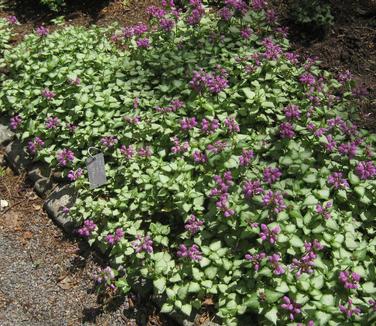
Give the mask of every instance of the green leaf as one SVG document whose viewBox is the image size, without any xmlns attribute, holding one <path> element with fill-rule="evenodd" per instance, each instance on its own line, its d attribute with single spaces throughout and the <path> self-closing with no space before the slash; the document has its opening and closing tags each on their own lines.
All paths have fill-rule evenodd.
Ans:
<svg viewBox="0 0 376 326">
<path fill-rule="evenodd" d="M 318 201 L 314 196 L 310 195 L 308 195 L 305 200 L 304 199 L 303 205 L 308 206 L 316 205 L 318 202 Z"/>
<path fill-rule="evenodd" d="M 194 282 L 190 282 L 189 284 L 188 291 L 190 293 L 195 293 L 200 291 L 200 285 L 198 283 Z"/>
<path fill-rule="evenodd" d="M 326 305 L 327 306 L 333 306 L 335 304 L 335 300 L 333 295 L 327 294 L 326 294 L 322 296 L 321 300 L 322 304 Z"/>
<path fill-rule="evenodd" d="M 156 289 L 157 289 L 159 294 L 163 293 L 165 291 L 166 287 L 166 279 L 163 277 L 162 277 L 158 279 L 153 281 L 153 284 Z"/>
<path fill-rule="evenodd" d="M 188 304 L 184 304 L 183 306 L 182 304 L 181 310 L 185 315 L 190 316 L 190 315 L 192 311 L 192 305 Z"/>
<path fill-rule="evenodd" d="M 171 313 L 173 310 L 174 306 L 170 303 L 164 303 L 162 307 L 160 312 L 163 313 Z"/>
<path fill-rule="evenodd" d="M 311 184 L 316 182 L 317 180 L 317 174 L 310 174 L 306 176 L 302 179 L 307 183 L 310 183 Z"/>
<path fill-rule="evenodd" d="M 164 175 L 159 175 L 159 178 L 162 183 L 162 184 L 166 184 L 170 179 L 170 178 Z"/>
<path fill-rule="evenodd" d="M 210 266 L 205 269 L 205 275 L 210 279 L 214 279 L 217 274 L 218 269 L 216 268 L 218 267 Z"/>
<path fill-rule="evenodd" d="M 280 299 L 280 298 L 285 294 L 280 292 L 276 292 L 274 291 L 269 289 L 265 289 L 265 293 L 267 302 L 269 303 L 273 303 Z"/>
<path fill-rule="evenodd" d="M 363 291 L 368 294 L 372 294 L 376 293 L 376 288 L 374 283 L 372 282 L 367 282 L 362 285 L 362 287 Z"/>
<path fill-rule="evenodd" d="M 293 235 L 289 241 L 292 246 L 297 247 L 298 247 L 302 248 L 304 245 L 303 241 L 296 235 Z"/>
<path fill-rule="evenodd" d="M 268 311 L 265 315 L 265 317 L 275 325 L 277 324 L 278 316 L 278 310 L 276 306 L 273 306 L 271 310 Z"/>
<path fill-rule="evenodd" d="M 248 88 L 243 88 L 242 90 L 248 99 L 253 99 L 255 97 L 256 93 L 251 90 L 251 89 L 247 87 Z"/>
<path fill-rule="evenodd" d="M 217 242 L 213 242 L 209 247 L 211 251 L 215 252 L 221 248 L 221 241 L 215 241 Z"/>
</svg>

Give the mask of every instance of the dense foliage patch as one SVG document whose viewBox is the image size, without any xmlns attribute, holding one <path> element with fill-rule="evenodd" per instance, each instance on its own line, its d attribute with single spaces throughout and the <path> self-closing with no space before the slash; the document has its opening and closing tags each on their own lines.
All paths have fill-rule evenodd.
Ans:
<svg viewBox="0 0 376 326">
<path fill-rule="evenodd" d="M 351 98 L 362 94 L 362 89 L 351 89 L 351 76 L 347 71 L 336 78 L 319 68 L 313 59 L 300 62 L 296 54 L 289 52 L 285 31 L 275 23 L 275 14 L 265 7 L 265 1 L 253 1 L 250 9 L 243 1 L 227 0 L 219 11 L 210 13 L 198 0 L 191 0 L 184 14 L 173 7 L 149 8 L 150 26 L 140 24 L 120 30 L 71 27 L 49 34 L 47 29 L 39 30 L 4 56 L 10 72 L 0 91 L 0 111 L 12 115 L 10 124 L 27 142 L 30 155 L 61 169 L 69 180 L 74 181 L 79 193 L 75 207 L 65 212 L 80 223 L 78 234 L 107 249 L 112 261 L 112 268 L 106 268 L 97 279 L 100 284 L 125 291 L 145 283 L 164 299 L 163 312 L 179 310 L 188 315 L 205 304 L 214 304 L 219 318 L 226 324 L 247 324 L 250 313 L 257 315 L 259 323 L 353 325 L 371 321 L 375 308 L 375 226 L 376 169 L 373 155 L 376 136 L 355 126 L 356 110 Z M 85 169 L 88 148 L 94 146 L 105 154 L 108 185 L 90 191 Z"/>
</svg>

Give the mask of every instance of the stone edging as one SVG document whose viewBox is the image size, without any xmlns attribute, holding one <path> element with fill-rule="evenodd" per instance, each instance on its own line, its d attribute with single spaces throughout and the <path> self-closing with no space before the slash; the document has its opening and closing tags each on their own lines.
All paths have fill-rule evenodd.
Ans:
<svg viewBox="0 0 376 326">
<path fill-rule="evenodd" d="M 75 224 L 63 211 L 64 206 L 68 208 L 73 207 L 76 197 L 76 192 L 73 184 L 67 184 L 57 177 L 54 176 L 51 170 L 46 163 L 34 162 L 29 158 L 22 143 L 16 138 L 14 133 L 8 128 L 6 120 L 0 117 L 0 147 L 5 147 L 5 159 L 8 165 L 14 172 L 18 174 L 26 172 L 28 178 L 32 183 L 37 194 L 45 200 L 43 207 L 51 219 L 68 234 L 72 234 Z M 179 312 L 174 312 L 169 315 L 180 325 L 185 326 L 191 326 L 198 325 L 197 320 L 199 316 L 192 313 L 188 320 L 185 315 Z M 153 300 L 156 305 L 162 307 L 162 296 L 154 296 Z M 220 325 L 209 321 L 200 326 L 218 326 Z M 104 253 L 99 246 L 94 246 L 94 249 Z"/>
</svg>

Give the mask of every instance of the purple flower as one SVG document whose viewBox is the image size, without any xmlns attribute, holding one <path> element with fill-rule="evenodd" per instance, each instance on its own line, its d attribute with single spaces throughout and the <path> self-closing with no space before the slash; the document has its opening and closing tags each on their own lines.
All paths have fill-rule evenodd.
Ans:
<svg viewBox="0 0 376 326">
<path fill-rule="evenodd" d="M 241 0 L 225 0 L 225 5 L 232 8 L 236 11 L 241 12 L 239 13 L 244 14 L 247 12 L 248 8 L 248 7 L 245 1 Z"/>
<path fill-rule="evenodd" d="M 295 137 L 295 133 L 294 128 L 292 124 L 288 122 L 285 122 L 280 124 L 279 131 L 281 138 L 285 138 L 290 139 Z"/>
<path fill-rule="evenodd" d="M 77 86 L 81 84 L 81 79 L 78 77 L 74 77 L 76 78 L 71 78 L 67 81 L 72 85 L 73 85 Z"/>
<path fill-rule="evenodd" d="M 252 262 L 254 268 L 256 272 L 259 270 L 261 262 L 266 256 L 266 254 L 262 252 L 261 253 L 253 254 L 255 255 L 247 254 L 245 255 L 245 259 L 251 262 Z"/>
<path fill-rule="evenodd" d="M 51 91 L 47 88 L 46 88 L 42 91 L 41 95 L 42 93 L 42 96 L 48 100 L 52 100 L 56 95 L 53 91 Z"/>
<path fill-rule="evenodd" d="M 225 141 L 220 140 L 216 140 L 214 144 L 209 144 L 207 147 L 208 151 L 214 154 L 217 154 L 225 150 L 228 145 Z"/>
<path fill-rule="evenodd" d="M 359 308 L 355 307 L 352 306 L 352 301 L 349 297 L 347 307 L 341 304 L 339 305 L 339 309 L 342 313 L 346 315 L 347 318 L 351 318 L 354 315 L 358 315 L 362 312 L 361 311 Z"/>
<path fill-rule="evenodd" d="M 186 21 L 188 25 L 194 26 L 199 24 L 202 18 L 205 14 L 205 10 L 201 3 L 200 4 L 196 4 L 194 9 L 192 10 L 190 14 L 187 18 Z"/>
<path fill-rule="evenodd" d="M 223 177 L 216 175 L 213 178 L 216 183 L 216 187 L 212 189 L 209 196 L 212 197 L 219 197 L 217 202 L 216 203 L 216 207 L 222 212 L 225 217 L 230 217 L 234 215 L 235 211 L 234 210 L 229 208 L 229 195 L 228 191 L 229 189 L 233 184 L 232 175 L 230 171 L 228 171 L 224 173 Z"/>
<path fill-rule="evenodd" d="M 171 19 L 164 18 L 160 20 L 159 23 L 163 31 L 164 30 L 166 32 L 170 32 L 173 28 L 175 26 L 175 22 Z"/>
<path fill-rule="evenodd" d="M 85 220 L 82 227 L 77 230 L 77 233 L 82 237 L 89 237 L 93 231 L 97 228 L 97 225 L 93 222 L 95 221 L 89 220 Z"/>
<path fill-rule="evenodd" d="M 265 51 L 263 55 L 264 57 L 265 58 L 269 60 L 277 60 L 283 51 L 281 47 L 273 42 L 270 38 L 265 38 L 262 42 L 265 48 Z"/>
<path fill-rule="evenodd" d="M 327 143 L 325 145 L 328 152 L 332 152 L 336 149 L 337 143 L 334 139 L 332 135 L 326 135 L 325 138 L 326 136 Z"/>
<path fill-rule="evenodd" d="M 314 85 L 316 83 L 316 79 L 315 78 L 312 74 L 308 73 L 305 73 L 300 76 L 299 81 L 303 84 L 309 86 Z"/>
<path fill-rule="evenodd" d="M 281 264 L 280 266 L 279 260 L 280 262 L 282 258 L 280 258 L 282 257 L 278 254 L 275 253 L 268 257 L 269 262 L 272 266 L 274 269 L 273 273 L 276 275 L 281 275 L 285 273 L 285 271 Z"/>
<path fill-rule="evenodd" d="M 206 77 L 206 85 L 209 91 L 214 94 L 218 94 L 219 93 L 229 86 L 228 83 L 227 79 L 225 77 L 217 75 L 208 74 Z"/>
<path fill-rule="evenodd" d="M 299 55 L 293 52 L 287 52 L 283 55 L 285 55 L 286 59 L 290 61 L 293 64 L 297 64 L 299 61 Z"/>
<path fill-rule="evenodd" d="M 114 245 L 118 243 L 124 236 L 125 232 L 121 228 L 117 228 L 114 234 L 109 234 L 106 236 L 106 240 L 108 244 L 113 246 Z"/>
<path fill-rule="evenodd" d="M 339 279 L 346 289 L 355 289 L 359 287 L 359 284 L 361 277 L 360 275 L 354 272 L 345 271 L 341 271 L 339 274 Z"/>
<path fill-rule="evenodd" d="M 148 8 L 147 6 L 146 12 L 151 16 L 157 18 L 161 18 L 165 16 L 166 15 L 166 11 L 163 9 L 159 7 L 155 6 L 149 6 Z"/>
<path fill-rule="evenodd" d="M 81 177 L 83 174 L 83 170 L 80 168 L 76 170 L 77 171 L 71 170 L 69 171 L 68 175 L 67 175 L 70 180 L 70 181 L 74 181 Z"/>
<path fill-rule="evenodd" d="M 36 32 L 40 37 L 44 37 L 48 35 L 49 33 L 49 32 L 48 28 L 47 28 L 43 26 L 40 26 L 36 28 Z"/>
<path fill-rule="evenodd" d="M 339 144 L 338 151 L 343 155 L 347 155 L 350 159 L 356 156 L 358 147 L 355 142 L 350 142 L 352 143 L 344 143 L 340 145 Z"/>
<path fill-rule="evenodd" d="M 193 235 L 197 233 L 201 228 L 204 223 L 203 221 L 197 219 L 195 215 L 191 215 L 191 216 L 188 220 L 185 225 L 185 229 L 191 233 Z"/>
<path fill-rule="evenodd" d="M 263 174 L 263 178 L 264 182 L 269 183 L 270 185 L 274 183 L 279 180 L 282 175 L 282 172 L 277 168 L 268 167 L 264 169 Z"/>
<path fill-rule="evenodd" d="M 193 244 L 190 248 L 183 244 L 182 243 L 179 247 L 179 249 L 177 252 L 178 257 L 187 258 L 191 259 L 193 261 L 200 261 L 202 258 L 202 254 L 199 248 L 196 244 Z"/>
<path fill-rule="evenodd" d="M 59 126 L 61 122 L 59 118 L 57 117 L 48 117 L 45 122 L 45 125 L 47 129 L 55 129 Z"/>
<path fill-rule="evenodd" d="M 352 78 L 352 73 L 348 70 L 347 70 L 343 72 L 340 72 L 338 76 L 338 80 L 343 84 L 351 80 Z"/>
<path fill-rule="evenodd" d="M 239 158 L 239 165 L 242 166 L 248 166 L 253 158 L 254 158 L 254 154 L 253 150 L 248 150 L 244 149 L 242 150 L 242 154 Z"/>
<path fill-rule="evenodd" d="M 220 120 L 214 119 L 210 121 L 204 118 L 201 122 L 201 132 L 205 134 L 212 134 L 220 127 L 219 123 L 219 121 Z"/>
<path fill-rule="evenodd" d="M 294 258 L 291 265 L 292 269 L 293 269 L 297 270 L 296 275 L 297 279 L 298 278 L 304 273 L 311 274 L 314 272 L 314 268 L 315 264 L 314 261 L 317 257 L 317 255 L 316 251 L 319 251 L 323 249 L 323 247 L 320 243 L 320 242 L 315 239 L 313 242 L 304 242 L 305 252 L 301 258 L 299 259 Z"/>
<path fill-rule="evenodd" d="M 70 133 L 74 133 L 77 127 L 77 126 L 72 123 L 69 123 L 67 126 L 68 130 Z"/>
<path fill-rule="evenodd" d="M 233 17 L 233 13 L 228 7 L 225 7 L 221 8 L 218 12 L 218 14 L 222 20 L 227 21 L 228 21 Z"/>
<path fill-rule="evenodd" d="M 349 187 L 349 183 L 348 182 L 343 176 L 342 172 L 333 172 L 328 178 L 328 184 L 331 185 L 336 189 L 343 188 L 347 188 Z"/>
<path fill-rule="evenodd" d="M 373 311 L 376 312 L 376 300 L 372 300 L 372 299 L 367 302 L 370 304 Z"/>
<path fill-rule="evenodd" d="M 33 141 L 29 141 L 28 144 L 28 149 L 29 153 L 34 155 L 39 149 L 45 145 L 44 141 L 39 137 L 35 137 Z"/>
<path fill-rule="evenodd" d="M 130 145 L 127 147 L 126 145 L 122 145 L 120 148 L 120 150 L 121 154 L 125 156 L 127 159 L 131 159 L 134 156 L 135 152 L 134 148 Z"/>
<path fill-rule="evenodd" d="M 269 207 L 273 209 L 275 213 L 278 213 L 282 211 L 287 208 L 287 207 L 284 201 L 282 193 L 278 192 L 268 191 L 264 196 L 262 200 L 264 205 Z"/>
<path fill-rule="evenodd" d="M 325 206 L 323 205 L 317 204 L 316 207 L 316 212 L 321 215 L 327 220 L 331 218 L 331 212 L 330 214 L 329 209 L 333 206 L 333 202 L 327 202 Z"/>
<path fill-rule="evenodd" d="M 206 163 L 207 161 L 207 156 L 205 154 L 198 150 L 197 150 L 195 151 L 194 151 L 192 155 L 193 157 L 194 162 L 197 163 Z"/>
<path fill-rule="evenodd" d="M 141 119 L 141 117 L 137 116 L 133 117 L 129 116 L 124 116 L 123 118 L 125 122 L 129 123 L 130 124 L 136 125 L 140 123 Z"/>
<path fill-rule="evenodd" d="M 253 32 L 254 31 L 250 28 L 248 27 L 244 27 L 246 28 L 241 29 L 240 34 L 243 39 L 248 40 L 251 36 Z"/>
<path fill-rule="evenodd" d="M 250 180 L 245 182 L 243 186 L 243 191 L 245 198 L 249 199 L 256 195 L 260 194 L 264 192 L 263 188 L 261 186 L 261 182 L 258 180 Z"/>
<path fill-rule="evenodd" d="M 175 136 L 171 138 L 171 140 L 174 144 L 175 145 L 171 148 L 171 152 L 174 154 L 183 153 L 187 151 L 188 151 L 189 147 L 189 143 L 186 141 L 182 143 L 180 143 L 179 138 L 178 140 L 177 136 Z"/>
<path fill-rule="evenodd" d="M 298 304 L 288 297 L 286 296 L 285 295 L 282 299 L 283 304 L 281 304 L 281 308 L 285 310 L 289 313 L 289 316 L 290 320 L 294 320 L 296 316 L 296 315 L 301 314 L 301 306 L 302 305 Z"/>
<path fill-rule="evenodd" d="M 100 272 L 99 276 L 96 277 L 96 282 L 99 284 L 104 283 L 108 283 L 112 281 L 115 277 L 115 275 L 111 267 L 106 267 Z M 109 286 L 113 289 L 114 287 L 113 283 Z"/>
<path fill-rule="evenodd" d="M 134 28 L 132 27 L 124 27 L 122 31 L 123 33 L 124 38 L 130 38 L 134 36 L 135 35 L 134 32 Z"/>
<path fill-rule="evenodd" d="M 142 147 L 138 149 L 138 155 L 141 157 L 146 158 L 151 157 L 152 153 L 152 151 L 150 147 L 148 146 L 146 147 Z"/>
<path fill-rule="evenodd" d="M 252 0 L 251 4 L 254 11 L 259 11 L 263 10 L 266 6 L 267 5 L 267 1 L 265 0 Z"/>
<path fill-rule="evenodd" d="M 277 21 L 277 17 L 278 18 L 276 13 L 275 10 L 271 9 L 269 10 L 267 10 L 266 15 L 266 20 L 269 24 L 273 24 Z"/>
<path fill-rule="evenodd" d="M 260 229 L 261 227 L 261 231 L 259 235 L 262 241 L 269 241 L 269 243 L 273 245 L 277 242 L 278 238 L 278 234 L 281 232 L 281 228 L 278 225 L 274 227 L 271 229 L 266 225 L 265 224 L 261 224 Z"/>
<path fill-rule="evenodd" d="M 116 136 L 105 136 L 103 137 L 102 137 L 101 141 L 100 141 L 102 145 L 108 148 L 111 148 L 115 146 L 118 142 L 118 140 Z"/>
<path fill-rule="evenodd" d="M 373 178 L 376 176 L 376 168 L 375 164 L 371 161 L 363 161 L 358 163 L 355 169 L 356 174 L 363 180 L 365 180 Z"/>
<path fill-rule="evenodd" d="M 133 27 L 133 31 L 134 35 L 139 36 L 140 36 L 144 34 L 148 31 L 148 27 L 147 25 L 143 23 L 140 23 L 134 26 Z"/>
<path fill-rule="evenodd" d="M 197 126 L 197 122 L 195 117 L 191 117 L 193 118 L 184 118 L 180 121 L 181 129 L 184 131 L 188 131 L 192 129 Z"/>
<path fill-rule="evenodd" d="M 240 132 L 240 128 L 234 117 L 227 117 L 224 122 L 224 124 L 226 127 L 228 133 L 236 133 Z"/>
<path fill-rule="evenodd" d="M 14 130 L 18 129 L 18 128 L 22 123 L 22 119 L 20 115 L 18 114 L 10 118 L 10 126 L 12 130 Z"/>
<path fill-rule="evenodd" d="M 145 49 L 150 47 L 150 40 L 147 38 L 141 38 L 137 40 L 136 39 L 136 43 L 138 47 L 139 48 L 143 48 Z"/>
<path fill-rule="evenodd" d="M 150 254 L 153 253 L 153 242 L 150 237 L 149 235 L 142 237 L 141 235 L 137 235 L 136 238 L 136 240 L 132 242 L 132 245 L 135 250 L 136 253 L 140 253 L 140 252 L 144 251 Z"/>
<path fill-rule="evenodd" d="M 287 118 L 291 120 L 295 119 L 299 119 L 301 114 L 301 111 L 299 110 L 299 106 L 292 104 L 290 104 L 284 108 L 284 112 L 286 117 Z"/>
<path fill-rule="evenodd" d="M 75 159 L 74 153 L 71 150 L 67 149 L 63 149 L 57 153 L 57 158 L 60 166 L 66 166 Z"/>
<path fill-rule="evenodd" d="M 19 23 L 17 17 L 13 15 L 6 17 L 7 20 L 9 24 L 14 25 L 18 24 Z"/>
</svg>

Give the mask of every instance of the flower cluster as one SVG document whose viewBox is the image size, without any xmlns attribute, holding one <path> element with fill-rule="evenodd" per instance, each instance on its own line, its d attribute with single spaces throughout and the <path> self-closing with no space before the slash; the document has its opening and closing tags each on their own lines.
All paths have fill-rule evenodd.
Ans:
<svg viewBox="0 0 376 326">
<path fill-rule="evenodd" d="M 282 231 L 281 230 L 280 226 L 276 226 L 271 229 L 266 225 L 265 224 L 261 224 L 261 230 L 259 235 L 262 241 L 269 241 L 269 243 L 273 245 L 277 242 L 278 238 L 278 234 Z"/>
<path fill-rule="evenodd" d="M 93 220 L 85 220 L 82 227 L 77 230 L 78 235 L 82 237 L 89 237 L 92 233 L 97 227 Z"/>
<path fill-rule="evenodd" d="M 144 237 L 140 236 L 142 235 L 137 235 L 136 238 L 136 240 L 132 242 L 132 245 L 135 250 L 136 253 L 139 253 L 143 251 L 149 253 L 149 254 L 153 253 L 153 241 L 149 235 L 147 235 Z"/>
<path fill-rule="evenodd" d="M 194 244 L 190 247 L 185 246 L 187 245 L 182 244 L 179 246 L 179 250 L 177 252 L 178 257 L 187 258 L 188 258 L 193 261 L 200 261 L 202 258 L 202 254 L 199 248 L 196 244 Z"/>
<path fill-rule="evenodd" d="M 319 241 L 315 239 L 313 242 L 304 242 L 305 252 L 301 258 L 299 259 L 294 258 L 291 267 L 294 270 L 296 270 L 296 277 L 299 278 L 303 273 L 312 274 L 314 271 L 315 262 L 314 262 L 317 257 L 317 251 L 319 251 L 323 249 L 323 247 Z"/>
<path fill-rule="evenodd" d="M 44 141 L 39 137 L 35 137 L 34 140 L 28 142 L 28 144 L 27 148 L 29 153 L 33 155 L 36 154 L 37 151 L 45 145 Z"/>
<path fill-rule="evenodd" d="M 201 228 L 204 224 L 204 221 L 198 220 L 196 216 L 195 215 L 191 215 L 191 216 L 187 221 L 185 224 L 185 229 L 193 235 L 197 233 Z"/>
<path fill-rule="evenodd" d="M 233 178 L 231 173 L 232 172 L 228 171 L 224 173 L 223 178 L 219 175 L 215 175 L 213 179 L 216 183 L 216 187 L 210 190 L 210 197 L 216 197 L 219 199 L 216 203 L 216 207 L 221 211 L 222 211 L 224 216 L 227 217 L 233 216 L 236 212 L 234 210 L 229 208 L 229 190 L 233 183 Z"/>
<path fill-rule="evenodd" d="M 122 228 L 117 228 L 114 233 L 115 234 L 107 234 L 105 238 L 107 243 L 112 246 L 119 242 L 124 236 L 125 233 Z"/>
<path fill-rule="evenodd" d="M 361 277 L 358 273 L 354 272 L 345 271 L 341 271 L 339 274 L 339 279 L 343 285 L 346 289 L 355 289 L 359 287 L 359 284 Z"/>
<path fill-rule="evenodd" d="M 268 207 L 272 209 L 276 213 L 278 213 L 282 211 L 287 208 L 286 204 L 285 204 L 283 196 L 281 192 L 274 192 L 270 190 L 263 197 L 263 204 Z"/>
</svg>

